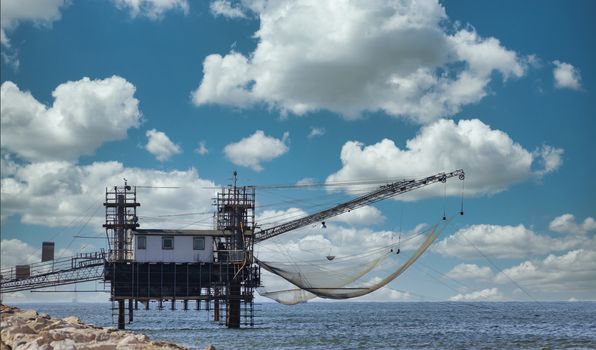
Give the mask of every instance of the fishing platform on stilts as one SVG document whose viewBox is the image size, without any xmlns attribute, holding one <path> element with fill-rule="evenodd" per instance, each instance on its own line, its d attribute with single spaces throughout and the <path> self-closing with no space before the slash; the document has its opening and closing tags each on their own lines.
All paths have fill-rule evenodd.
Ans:
<svg viewBox="0 0 596 350">
<path fill-rule="evenodd" d="M 408 179 L 387 183 L 351 200 L 317 212 L 264 229 L 258 228 L 255 222 L 255 186 L 236 186 L 236 171 L 232 184 L 221 188 L 214 199 L 215 212 L 213 228 L 208 230 L 182 229 L 141 229 L 137 212 L 141 204 L 137 201 L 137 187 L 128 185 L 126 179 L 123 186 L 106 187 L 104 206 L 107 249 L 90 253 L 82 253 L 70 258 L 54 259 L 54 242 L 44 242 L 41 262 L 0 270 L 0 294 L 92 281 L 102 281 L 108 286 L 118 329 L 124 329 L 126 322 L 132 322 L 139 305 L 149 310 L 149 302 L 157 302 L 161 310 L 167 302 L 173 310 L 179 301 L 187 311 L 193 303 L 197 310 L 213 311 L 213 320 L 232 328 L 255 325 L 254 291 L 261 286 L 261 267 L 273 269 L 254 257 L 255 244 L 293 230 L 317 223 L 325 224 L 326 219 L 435 183 L 445 183 L 448 178 L 455 177 L 464 180 L 464 171 L 460 169 L 449 173 L 440 173 L 416 180 Z M 330 295 L 328 291 L 321 291 L 311 288 L 307 289 L 321 297 L 336 297 L 344 294 Z"/>
</svg>

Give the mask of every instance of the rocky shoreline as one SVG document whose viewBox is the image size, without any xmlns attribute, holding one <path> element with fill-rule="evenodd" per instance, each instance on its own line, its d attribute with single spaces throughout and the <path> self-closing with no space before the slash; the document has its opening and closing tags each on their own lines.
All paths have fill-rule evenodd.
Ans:
<svg viewBox="0 0 596 350">
<path fill-rule="evenodd" d="M 0 305 L 1 321 L 1 333 L 0 350 L 26 350 L 61 350 L 74 349 L 97 350 L 144 349 L 154 349 L 177 350 L 188 348 L 167 342 L 150 340 L 146 335 L 86 324 L 81 322 L 79 318 L 72 316 L 61 319 L 53 318 L 46 314 L 40 314 L 33 310 L 21 310 L 15 307 Z M 206 349 L 216 350 L 210 344 Z"/>
</svg>

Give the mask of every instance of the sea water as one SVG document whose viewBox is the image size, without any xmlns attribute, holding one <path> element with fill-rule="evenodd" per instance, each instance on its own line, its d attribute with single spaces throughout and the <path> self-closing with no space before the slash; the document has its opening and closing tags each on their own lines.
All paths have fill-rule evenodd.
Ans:
<svg viewBox="0 0 596 350">
<path fill-rule="evenodd" d="M 354 302 L 311 302 L 293 306 L 265 303 L 256 306 L 255 326 L 241 329 L 229 329 L 212 321 L 212 312 L 194 310 L 195 304 L 190 302 L 188 311 L 182 310 L 182 304 L 176 304 L 177 310 L 171 311 L 169 303 L 164 303 L 164 310 L 157 310 L 154 302 L 149 310 L 143 310 L 141 303 L 134 315 L 134 323 L 126 325 L 127 330 L 144 333 L 154 340 L 166 340 L 194 349 L 202 349 L 208 344 L 213 344 L 218 350 L 231 349 L 422 349 L 535 349 L 539 348 L 562 349 L 596 349 L 596 302 L 408 302 L 376 303 Z M 113 326 L 116 319 L 112 314 L 111 303 L 63 303 L 59 304 L 16 304 L 22 308 L 30 308 L 60 318 L 76 314 L 84 322 L 102 326 Z"/>
</svg>

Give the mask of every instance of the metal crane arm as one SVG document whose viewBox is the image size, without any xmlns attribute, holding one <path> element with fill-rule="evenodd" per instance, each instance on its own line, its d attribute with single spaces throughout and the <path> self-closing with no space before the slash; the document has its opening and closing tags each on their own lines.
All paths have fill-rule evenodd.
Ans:
<svg viewBox="0 0 596 350">
<path fill-rule="evenodd" d="M 255 243 L 257 243 L 284 233 L 315 223 L 370 204 L 392 197 L 438 182 L 446 182 L 448 178 L 458 176 L 460 180 L 464 180 L 465 176 L 463 169 L 459 169 L 448 173 L 440 173 L 418 180 L 402 180 L 389 184 L 380 186 L 378 189 L 347 202 L 338 205 L 328 209 L 279 225 L 259 231 L 255 233 Z"/>
</svg>

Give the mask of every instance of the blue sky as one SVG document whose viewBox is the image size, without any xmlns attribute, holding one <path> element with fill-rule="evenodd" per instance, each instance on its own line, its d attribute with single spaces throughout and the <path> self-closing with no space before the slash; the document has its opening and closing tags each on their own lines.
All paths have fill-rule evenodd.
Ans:
<svg viewBox="0 0 596 350">
<path fill-rule="evenodd" d="M 589 34 L 595 31 L 591 15 L 596 8 L 592 1 L 504 1 L 499 3 L 471 1 L 376 2 L 256 1 L 70 1 L 54 0 L 45 2 L 2 1 L 2 267 L 37 261 L 42 240 L 54 240 L 63 254 L 100 248 L 99 240 L 72 239 L 72 235 L 101 235 L 102 197 L 105 186 L 118 185 L 124 176 L 137 185 L 180 186 L 180 190 L 140 192 L 142 227 L 199 227 L 209 223 L 209 216 L 190 216 L 178 221 L 156 222 L 151 215 L 210 212 L 212 187 L 227 183 L 235 169 L 242 184 L 294 184 L 300 181 L 331 182 L 386 178 L 420 177 L 461 168 L 467 171 L 465 213 L 445 231 L 419 264 L 371 298 L 377 300 L 414 300 L 417 295 L 432 300 L 563 300 L 596 298 L 596 183 L 590 180 L 595 171 L 596 128 L 594 94 L 596 50 Z M 386 201 L 356 218 L 335 221 L 315 242 L 325 253 L 330 247 L 350 254 L 372 243 L 385 232 L 409 231 L 421 224 L 431 225 L 441 217 L 444 208 L 453 213 L 459 211 L 459 181 L 451 181 L 446 201 L 439 187 L 408 196 L 406 201 Z M 304 191 L 259 191 L 260 217 L 281 216 L 293 207 L 312 213 L 315 197 L 325 193 Z M 281 198 L 310 198 L 309 207 L 279 203 Z M 305 236 L 287 237 L 280 244 L 304 243 Z M 530 297 L 508 281 L 508 275 L 529 293 Z M 484 251 L 491 261 L 481 258 L 471 244 Z M 348 232 L 356 233 L 352 241 L 347 241 Z M 12 297 L 40 298 L 27 294 Z"/>
</svg>

